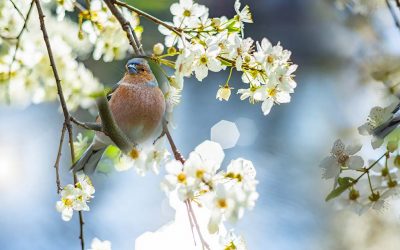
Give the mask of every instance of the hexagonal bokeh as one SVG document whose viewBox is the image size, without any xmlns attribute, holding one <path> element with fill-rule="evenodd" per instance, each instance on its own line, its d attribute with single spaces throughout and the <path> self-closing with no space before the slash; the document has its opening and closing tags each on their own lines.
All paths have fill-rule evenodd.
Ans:
<svg viewBox="0 0 400 250">
<path fill-rule="evenodd" d="M 237 143 L 240 136 L 240 133 L 235 123 L 233 122 L 228 121 L 224 120 L 221 120 L 221 121 L 215 124 L 211 129 L 211 140 L 216 142 L 220 144 L 223 149 L 226 149 L 234 147 Z"/>
</svg>

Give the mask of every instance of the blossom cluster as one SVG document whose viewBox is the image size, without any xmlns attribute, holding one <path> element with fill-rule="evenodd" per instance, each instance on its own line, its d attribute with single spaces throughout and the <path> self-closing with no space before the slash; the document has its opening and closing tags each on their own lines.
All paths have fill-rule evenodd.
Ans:
<svg viewBox="0 0 400 250">
<path fill-rule="evenodd" d="M 79 9 L 79 31 L 78 35 L 81 40 L 87 37 L 90 43 L 94 45 L 93 58 L 98 61 L 101 57 L 106 62 L 110 62 L 114 60 L 120 60 L 125 58 L 128 52 L 132 53 L 132 49 L 130 45 L 125 33 L 121 28 L 121 26 L 102 0 L 90 0 L 88 6 L 84 7 L 80 5 L 78 1 L 74 0 L 67 0 L 63 1 L 57 1 L 57 11 L 58 20 L 61 21 L 65 18 L 65 12 L 73 12 L 75 8 Z M 140 38 L 142 32 L 142 28 L 139 24 L 139 19 L 136 14 L 125 9 L 121 9 L 121 13 L 130 24 L 139 38 Z"/>
<path fill-rule="evenodd" d="M 227 167 L 226 171 L 220 170 L 221 164 L 224 158 L 224 152 L 219 144 L 211 141 L 206 141 L 197 146 L 184 163 L 174 160 L 167 163 L 166 166 L 167 175 L 161 185 L 168 195 L 172 192 L 177 192 L 180 200 L 183 201 L 190 200 L 201 206 L 207 207 L 211 212 L 208 224 L 208 229 L 210 233 L 216 233 L 224 220 L 235 222 L 243 216 L 245 209 L 252 209 L 258 197 L 256 190 L 257 181 L 255 169 L 251 161 L 240 158 L 231 161 Z"/>
<path fill-rule="evenodd" d="M 262 103 L 262 109 L 264 116 L 268 114 L 274 104 L 286 103 L 290 102 L 290 94 L 294 92 L 297 83 L 293 79 L 297 66 L 290 61 L 291 52 L 285 49 L 279 44 L 273 45 L 266 37 L 260 42 L 256 42 L 251 38 L 243 38 L 244 23 L 253 23 L 252 16 L 248 6 L 241 7 L 241 3 L 236 0 L 234 7 L 237 15 L 230 19 L 224 16 L 215 18 L 209 18 L 209 10 L 205 6 L 195 3 L 191 0 L 180 0 L 180 2 L 172 4 L 170 9 L 173 16 L 173 23 L 167 23 L 159 26 L 159 30 L 165 37 L 164 45 L 168 48 L 167 53 L 155 57 L 160 63 L 175 68 L 175 73 L 169 79 L 172 86 L 179 89 L 183 88 L 183 79 L 194 74 L 200 82 L 209 75 L 209 71 L 218 72 L 229 68 L 230 73 L 226 83 L 220 86 L 216 97 L 220 100 L 228 100 L 231 94 L 230 78 L 233 68 L 242 74 L 241 78 L 246 87 L 239 89 L 237 93 L 241 95 L 241 100 L 249 99 L 250 103 Z M 165 58 L 177 56 L 175 62 Z"/>
<path fill-rule="evenodd" d="M 93 58 L 98 61 L 101 57 L 106 62 L 110 62 L 114 60 L 120 60 L 125 58 L 128 53 L 132 53 L 132 48 L 123 29 L 117 20 L 112 14 L 103 1 L 99 0 L 90 0 L 90 9 L 86 10 L 80 12 L 80 29 L 79 34 L 81 38 L 88 37 L 90 42 L 94 45 Z M 135 13 L 131 12 L 124 8 L 125 9 L 121 9 L 121 13 L 130 24 L 140 40 L 142 28 L 139 24 L 139 18 Z"/>
<path fill-rule="evenodd" d="M 120 152 L 119 156 L 115 160 L 115 164 L 114 166 L 117 171 L 125 171 L 133 167 L 139 175 L 144 176 L 148 171 L 152 171 L 153 173 L 158 174 L 159 172 L 159 168 L 167 163 L 170 159 L 170 154 L 165 146 L 164 138 L 160 138 L 153 144 L 144 146 L 141 148 L 135 148 L 127 155 Z"/>
<path fill-rule="evenodd" d="M 37 14 L 33 9 L 27 24 L 29 28 L 24 31 L 19 39 L 16 39 L 24 24 L 24 20 L 13 7 L 11 1 L 1 1 L 0 7 L 0 103 L 9 103 L 22 106 L 26 106 L 32 103 L 38 103 L 55 100 L 57 96 L 57 90 L 53 74 L 49 66 L 50 64 L 40 28 Z M 53 54 L 64 89 L 64 94 L 69 108 L 74 111 L 77 107 L 88 108 L 95 104 L 94 96 L 102 91 L 102 86 L 89 70 L 81 63 L 77 61 L 78 55 L 84 55 L 90 51 L 90 44 L 84 41 L 78 42 L 69 35 L 79 32 L 72 22 L 59 22 L 50 15 L 46 15 L 46 21 L 50 35 L 50 42 L 53 47 Z M 17 0 L 15 3 L 24 14 L 28 12 L 29 5 L 25 1 Z M 7 27 L 15 27 L 10 29 Z M 18 50 L 16 50 L 19 42 Z"/>
<path fill-rule="evenodd" d="M 325 158 L 320 165 L 323 171 L 322 177 L 325 179 L 334 179 L 334 185 L 333 190 L 328 196 L 326 201 L 337 197 L 337 205 L 342 208 L 349 208 L 361 215 L 370 208 L 380 210 L 386 207 L 388 199 L 397 195 L 400 193 L 399 185 L 400 152 L 398 148 L 399 144 L 399 137 L 389 135 L 396 134 L 395 129 L 398 125 L 390 126 L 390 121 L 395 116 L 399 106 L 394 104 L 384 108 L 378 107 L 372 108 L 368 117 L 367 122 L 358 128 L 360 135 L 371 135 L 371 145 L 373 149 L 380 149 L 384 144 L 386 147 L 384 154 L 376 160 L 369 160 L 367 164 L 361 156 L 357 155 L 363 146 L 359 145 L 351 145 L 346 147 L 341 140 L 336 140 L 331 151 L 331 155 Z M 388 139 L 384 140 L 385 136 Z"/>
<path fill-rule="evenodd" d="M 87 204 L 94 196 L 95 190 L 93 186 L 89 177 L 82 173 L 77 173 L 77 181 L 75 185 L 71 184 L 66 185 L 61 192 L 61 200 L 56 202 L 56 207 L 57 211 L 61 213 L 62 219 L 65 221 L 69 221 L 73 215 L 73 211 L 89 211 L 89 207 Z"/>
</svg>

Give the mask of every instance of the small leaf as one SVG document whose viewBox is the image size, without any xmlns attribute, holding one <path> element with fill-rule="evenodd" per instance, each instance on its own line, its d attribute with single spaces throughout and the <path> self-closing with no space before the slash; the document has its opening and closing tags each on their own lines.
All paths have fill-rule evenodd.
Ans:
<svg viewBox="0 0 400 250">
<path fill-rule="evenodd" d="M 355 181 L 353 178 L 349 177 L 345 177 L 341 178 L 338 178 L 338 182 L 339 186 L 329 193 L 325 200 L 326 201 L 328 201 L 337 197 L 340 195 L 355 183 Z"/>
<path fill-rule="evenodd" d="M 353 184 L 355 180 L 353 178 L 349 177 L 340 177 L 339 176 L 338 181 L 339 186 L 343 186 L 351 184 Z"/>
</svg>

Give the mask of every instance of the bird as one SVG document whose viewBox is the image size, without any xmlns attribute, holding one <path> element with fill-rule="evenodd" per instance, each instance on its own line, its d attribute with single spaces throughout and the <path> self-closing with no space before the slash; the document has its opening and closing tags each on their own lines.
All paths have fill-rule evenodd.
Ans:
<svg viewBox="0 0 400 250">
<path fill-rule="evenodd" d="M 123 77 L 107 96 L 109 103 L 110 110 L 117 125 L 131 141 L 137 144 L 142 144 L 156 137 L 162 126 L 166 107 L 165 98 L 151 69 L 145 58 L 132 58 L 125 64 L 125 73 Z M 71 168 L 73 172 L 83 171 L 87 175 L 93 174 L 104 152 L 108 146 L 113 144 L 112 140 L 102 132 L 97 131 L 90 145 L 75 164 Z M 101 123 L 100 117 L 95 121 Z"/>
<path fill-rule="evenodd" d="M 372 131 L 373 135 L 377 137 L 382 139 L 384 138 L 400 125 L 400 102 L 393 110 L 390 118 L 385 122 L 384 123 L 377 127 Z"/>
</svg>

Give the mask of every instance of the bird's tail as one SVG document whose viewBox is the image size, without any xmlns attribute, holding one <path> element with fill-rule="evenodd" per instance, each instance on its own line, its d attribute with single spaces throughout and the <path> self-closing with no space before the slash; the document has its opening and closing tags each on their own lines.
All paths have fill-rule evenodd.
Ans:
<svg viewBox="0 0 400 250">
<path fill-rule="evenodd" d="M 374 129 L 373 132 L 374 135 L 379 138 L 384 138 L 388 135 L 395 129 L 398 127 L 399 123 L 400 122 L 399 117 L 394 117 L 396 118 L 391 119 Z"/>
<path fill-rule="evenodd" d="M 81 170 L 83 170 L 85 174 L 89 175 L 90 174 L 94 173 L 95 170 L 104 152 L 107 147 L 103 147 L 96 149 L 95 149 L 93 144 L 91 144 L 82 155 L 80 159 L 71 167 L 72 172 L 77 172 Z"/>
</svg>

